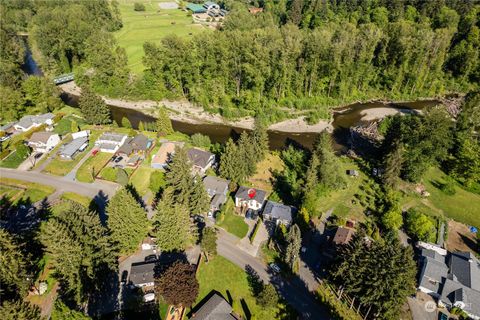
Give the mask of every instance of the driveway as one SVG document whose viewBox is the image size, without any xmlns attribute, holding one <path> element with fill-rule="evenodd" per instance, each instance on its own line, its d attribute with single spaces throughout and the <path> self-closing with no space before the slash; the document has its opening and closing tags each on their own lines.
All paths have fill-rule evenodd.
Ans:
<svg viewBox="0 0 480 320">
<path fill-rule="evenodd" d="M 94 149 L 92 149 L 83 156 L 83 157 L 68 174 L 64 176 L 64 179 L 72 181 L 76 181 L 76 174 L 78 170 L 84 162 L 86 162 L 89 157 L 90 157 L 93 150 Z"/>
<path fill-rule="evenodd" d="M 218 254 L 224 257 L 244 270 L 248 266 L 255 270 L 263 281 L 272 283 L 276 288 L 280 295 L 293 307 L 301 314 L 301 319 L 330 319 L 330 315 L 326 308 L 317 301 L 313 293 L 309 291 L 308 287 L 300 277 L 296 277 L 287 280 L 276 275 L 272 275 L 263 261 L 248 254 L 243 251 L 236 245 L 238 238 L 228 233 L 222 229 L 218 230 L 217 249 Z"/>
</svg>

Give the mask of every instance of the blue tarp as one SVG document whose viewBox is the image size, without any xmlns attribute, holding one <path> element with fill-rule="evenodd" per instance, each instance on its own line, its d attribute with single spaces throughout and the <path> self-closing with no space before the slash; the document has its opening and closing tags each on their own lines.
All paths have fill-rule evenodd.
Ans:
<svg viewBox="0 0 480 320">
<path fill-rule="evenodd" d="M 477 233 L 477 231 L 478 231 L 476 227 L 471 226 L 470 229 L 471 232 L 473 233 Z"/>
</svg>

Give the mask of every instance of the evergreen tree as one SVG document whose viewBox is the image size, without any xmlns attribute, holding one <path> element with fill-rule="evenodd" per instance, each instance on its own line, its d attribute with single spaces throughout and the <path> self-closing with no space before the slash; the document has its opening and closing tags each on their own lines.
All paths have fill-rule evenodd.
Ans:
<svg viewBox="0 0 480 320">
<path fill-rule="evenodd" d="M 165 107 L 163 106 L 158 108 L 158 117 L 156 121 L 156 126 L 157 132 L 159 136 L 163 136 L 171 134 L 174 132 L 173 129 L 172 124 L 167 111 Z"/>
<path fill-rule="evenodd" d="M 255 118 L 254 128 L 252 134 L 252 142 L 254 159 L 256 163 L 262 161 L 265 157 L 265 156 L 269 149 L 269 139 L 267 131 L 267 127 L 264 123 L 264 120 L 258 117 Z"/>
<path fill-rule="evenodd" d="M 12 235 L 3 229 L 0 229 L 0 250 L 2 257 L 0 260 L 0 296 L 2 301 L 7 297 L 14 298 L 12 297 L 22 298 L 26 293 L 29 286 L 29 282 L 27 279 L 27 270 L 26 259 L 17 244 L 12 240 Z"/>
<path fill-rule="evenodd" d="M 141 132 L 145 131 L 145 127 L 142 121 L 140 121 L 138 125 L 138 130 Z"/>
<path fill-rule="evenodd" d="M 122 187 L 109 202 L 106 209 L 108 216 L 108 225 L 111 232 L 112 240 L 117 243 L 121 254 L 127 254 L 135 251 L 146 235 L 149 224 L 145 211 L 136 200 L 130 192 L 123 188 Z"/>
<path fill-rule="evenodd" d="M 386 156 L 384 161 L 384 165 L 385 171 L 382 178 L 385 185 L 390 188 L 395 188 L 402 169 L 403 159 L 403 144 L 399 143 L 394 147 L 392 149 Z"/>
<path fill-rule="evenodd" d="M 122 127 L 131 129 L 132 127 L 130 120 L 126 117 L 122 117 L 121 121 L 121 125 Z"/>
<path fill-rule="evenodd" d="M 284 258 L 285 263 L 289 265 L 289 267 L 293 270 L 296 262 L 299 257 L 300 250 L 301 246 L 301 235 L 300 228 L 295 223 L 290 229 L 287 236 L 287 246 L 285 251 Z"/>
<path fill-rule="evenodd" d="M 346 183 L 344 174 L 341 170 L 340 164 L 338 159 L 335 155 L 333 151 L 332 143 L 330 135 L 325 131 L 320 134 L 314 149 L 314 152 L 318 158 L 319 162 L 319 165 L 317 169 L 318 173 L 318 181 L 323 185 L 328 188 L 333 189 L 337 189 L 345 187 Z"/>
<path fill-rule="evenodd" d="M 8 301 L 4 301 L 0 307 L 0 315 L 2 316 L 2 320 L 40 320 L 41 316 L 40 309 L 36 306 L 24 301 L 19 300 L 12 302 Z"/>
<path fill-rule="evenodd" d="M 394 319 L 398 317 L 400 307 L 404 304 L 406 297 L 415 292 L 415 280 L 417 269 L 413 257 L 413 250 L 409 247 L 403 247 L 395 237 L 387 237 L 385 241 L 375 241 L 367 243 L 364 239 L 365 234 L 361 231 L 346 245 L 341 248 L 334 266 L 331 268 L 333 279 L 338 285 L 343 287 L 346 293 L 360 302 L 364 311 L 372 308 L 370 314 L 374 314 L 381 319 Z"/>
<path fill-rule="evenodd" d="M 90 88 L 86 87 L 82 89 L 82 94 L 79 101 L 79 106 L 84 117 L 87 123 L 99 125 L 100 124 L 108 124 L 112 122 L 111 117 L 111 113 L 108 107 L 101 97 L 95 94 Z"/>
<path fill-rule="evenodd" d="M 189 200 L 189 210 L 191 214 L 203 214 L 209 211 L 210 205 L 210 199 L 203 183 L 200 177 L 196 175 L 194 181 Z"/>
<path fill-rule="evenodd" d="M 73 320 L 87 320 L 91 319 L 90 317 L 86 316 L 81 312 L 77 311 L 71 309 L 60 300 L 60 298 L 55 299 L 55 304 L 51 314 L 51 320 L 66 320 L 64 319 Z"/>
<path fill-rule="evenodd" d="M 220 174 L 222 177 L 232 181 L 233 184 L 238 184 L 244 181 L 245 175 L 242 168 L 242 166 L 238 163 L 244 160 L 240 156 L 239 151 L 237 145 L 230 138 L 226 143 L 224 152 L 221 156 L 220 163 Z"/>
<path fill-rule="evenodd" d="M 278 304 L 279 299 L 278 294 L 275 289 L 273 285 L 269 284 L 265 285 L 263 285 L 263 287 L 257 298 L 257 301 L 259 305 L 265 308 L 272 308 L 277 306 Z"/>
<path fill-rule="evenodd" d="M 320 162 L 317 155 L 313 154 L 310 160 L 310 162 L 307 170 L 305 176 L 305 180 L 303 188 L 304 198 L 310 191 L 314 190 L 316 186 L 318 183 L 318 170 L 320 163 Z"/>
<path fill-rule="evenodd" d="M 157 240 L 157 244 L 161 249 L 163 251 L 183 251 L 192 240 L 190 226 L 191 224 L 187 207 L 174 199 L 173 190 L 170 186 L 164 192 L 161 200 L 157 207 L 157 213 L 153 225 L 153 231 Z"/>
<path fill-rule="evenodd" d="M 244 130 L 241 134 L 239 139 L 237 143 L 238 149 L 237 147 L 238 156 L 236 164 L 241 175 L 245 178 L 252 176 L 256 171 L 256 163 L 257 157 L 255 154 L 255 148 L 254 141 L 252 141 L 252 137 Z"/>
<path fill-rule="evenodd" d="M 164 298 L 164 299 L 168 304 L 176 306 L 190 307 L 196 300 L 198 295 L 199 285 L 195 275 L 195 267 L 186 263 L 177 261 L 167 269 L 161 273 L 159 277 L 155 279 L 155 291 Z"/>
<path fill-rule="evenodd" d="M 211 227 L 207 227 L 203 229 L 203 230 L 200 244 L 203 251 L 208 255 L 216 255 L 217 253 L 217 247 L 216 243 L 217 237 L 215 228 Z"/>
<path fill-rule="evenodd" d="M 191 173 L 191 164 L 188 158 L 187 152 L 185 147 L 180 148 L 176 148 L 175 153 L 171 162 L 168 167 L 167 172 L 165 178 L 166 183 L 173 191 L 174 200 L 190 209 L 190 200 L 191 196 L 195 183 L 194 178 Z"/>
</svg>

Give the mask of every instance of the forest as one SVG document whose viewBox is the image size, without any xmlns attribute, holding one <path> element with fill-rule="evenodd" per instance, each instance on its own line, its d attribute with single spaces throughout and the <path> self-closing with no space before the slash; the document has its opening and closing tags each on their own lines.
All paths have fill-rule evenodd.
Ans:
<svg viewBox="0 0 480 320">
<path fill-rule="evenodd" d="M 112 32 L 122 28 L 117 1 L 56 2 L 7 1 L 0 6 L 5 19 L 1 32 L 2 42 L 6 43 L 1 52 L 2 59 L 1 90 L 6 93 L 3 101 L 8 110 L 21 99 L 10 91 L 21 87 L 22 75 L 20 70 L 25 49 L 17 32 L 29 32 L 28 43 L 47 77 L 74 70 L 79 84 L 92 87 L 98 93 L 118 97 L 160 99 L 186 98 L 212 112 L 220 112 L 225 118 L 265 115 L 271 123 L 288 116 L 285 110 L 298 109 L 312 123 L 329 116 L 328 107 L 373 99 L 407 100 L 441 96 L 453 93 L 464 93 L 478 87 L 480 76 L 480 6 L 470 1 L 385 1 L 322 1 L 276 1 L 224 1 L 219 3 L 232 11 L 219 31 L 199 33 L 189 38 L 181 38 L 174 35 L 165 37 L 160 44 L 144 43 L 144 74 L 130 74 L 125 50 L 118 46 Z M 265 8 L 262 14 L 252 15 L 245 9 L 252 4 Z"/>
</svg>

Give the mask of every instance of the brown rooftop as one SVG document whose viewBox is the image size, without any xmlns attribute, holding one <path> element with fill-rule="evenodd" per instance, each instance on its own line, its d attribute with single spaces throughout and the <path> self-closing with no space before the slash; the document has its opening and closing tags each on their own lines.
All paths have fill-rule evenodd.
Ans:
<svg viewBox="0 0 480 320">
<path fill-rule="evenodd" d="M 352 238 L 355 232 L 355 230 L 353 229 L 342 227 L 338 227 L 338 228 L 335 234 L 333 241 L 336 245 L 347 244 Z"/>
</svg>

